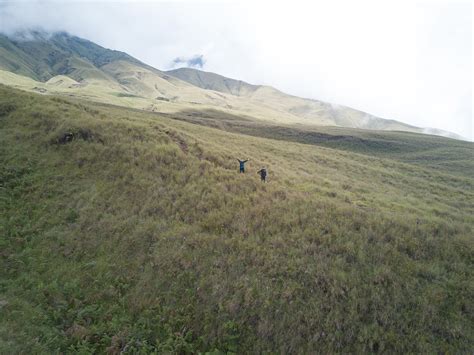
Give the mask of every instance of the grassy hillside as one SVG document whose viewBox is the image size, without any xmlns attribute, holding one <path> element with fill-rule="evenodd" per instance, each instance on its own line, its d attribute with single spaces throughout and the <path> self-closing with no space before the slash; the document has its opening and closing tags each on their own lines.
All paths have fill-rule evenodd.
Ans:
<svg viewBox="0 0 474 355">
<path fill-rule="evenodd" d="M 253 85 L 240 80 L 231 79 L 214 73 L 188 68 L 181 68 L 165 72 L 172 76 L 176 77 L 193 85 L 207 90 L 211 90 L 238 96 L 249 96 L 261 87 L 260 85 Z"/>
<path fill-rule="evenodd" d="M 198 88 L 176 78 L 123 61 L 117 61 L 103 66 L 98 76 L 91 67 L 86 65 L 74 72 L 81 78 L 80 85 L 59 86 L 50 85 L 51 81 L 56 81 L 58 76 L 52 78 L 45 83 L 34 80 L 8 71 L 0 70 L 0 83 L 25 90 L 47 94 L 71 96 L 79 98 L 155 112 L 172 113 L 199 108 L 201 110 L 217 109 L 223 113 L 230 113 L 236 115 L 246 115 L 251 117 L 255 120 L 261 120 L 269 122 L 310 124 L 308 120 L 284 111 L 278 110 L 248 99 Z"/>
<path fill-rule="evenodd" d="M 321 127 L 297 124 L 279 124 L 257 121 L 247 116 L 240 116 L 222 112 L 217 110 L 195 110 L 184 110 L 174 114 L 167 114 L 166 116 L 180 120 L 236 133 L 320 146 L 342 150 L 404 162 L 435 169 L 440 172 L 458 175 L 474 176 L 474 145 L 469 142 L 431 135 L 422 135 L 414 133 L 397 131 L 376 131 L 325 126 Z"/>
<path fill-rule="evenodd" d="M 22 89 L 39 91 L 46 94 L 57 94 L 70 95 L 98 101 L 160 112 L 175 112 L 179 109 L 189 109 L 199 105 L 202 110 L 211 108 L 239 115 L 245 114 L 261 120 L 283 123 L 302 123 L 310 125 L 324 125 L 366 129 L 395 130 L 423 133 L 423 129 L 393 120 L 387 120 L 347 107 L 289 95 L 269 86 L 253 85 L 216 74 L 188 68 L 182 68 L 165 73 L 139 61 L 125 53 L 105 48 L 87 40 L 61 32 L 51 34 L 35 31 L 31 31 L 8 37 L 0 33 L 0 83 L 16 86 L 18 81 L 25 82 L 24 75 L 36 81 L 34 86 L 19 86 Z M 57 76 L 67 76 L 81 84 L 65 87 L 52 88 L 44 84 Z M 459 139 L 461 137 L 439 130 L 432 130 L 432 134 L 447 135 Z M 120 100 L 116 97 L 136 98 L 134 100 Z M 15 79 L 9 73 L 18 74 L 19 78 Z"/>
<path fill-rule="evenodd" d="M 184 122 L 183 118 L 22 92 L 0 85 L 0 353 L 117 352 L 274 352 L 293 353 L 316 352 L 469 352 L 474 347 L 473 271 L 474 179 L 455 162 L 450 171 L 408 162 L 404 159 L 325 146 L 241 134 Z M 421 135 L 412 135 L 411 141 L 421 140 L 419 153 L 412 143 L 410 156 L 423 155 L 423 159 L 442 159 L 439 149 L 469 155 L 450 140 L 433 142 L 428 150 Z M 250 157 L 247 174 L 237 174 L 237 157 Z M 256 172 L 263 164 L 269 168 L 269 184 L 259 183 Z M 459 159 L 472 163 L 472 154 Z M 382 134 L 376 140 L 389 141 Z"/>
<path fill-rule="evenodd" d="M 212 90 L 231 95 L 241 97 L 260 106 L 268 107 L 282 115 L 290 115 L 299 119 L 290 119 L 285 122 L 298 122 L 302 123 L 374 130 L 401 131 L 420 133 L 425 133 L 426 130 L 394 120 L 380 118 L 352 108 L 311 99 L 302 98 L 284 93 L 272 87 L 260 85 L 254 85 L 238 80 L 232 79 L 213 73 L 190 68 L 181 68 L 165 72 L 193 85 L 208 90 Z M 430 128 L 428 133 L 458 139 L 463 138 L 453 133 Z"/>
<path fill-rule="evenodd" d="M 107 49 L 87 40 L 61 32 L 50 34 L 37 31 L 30 32 L 13 36 L 6 36 L 0 33 L 0 68 L 15 73 L 28 76 L 39 81 L 46 81 L 57 75 L 68 75 L 77 80 L 82 79 L 80 72 L 83 67 L 92 71 L 86 78 L 103 75 L 100 71 L 100 67 L 111 62 L 119 60 L 125 60 L 131 63 L 145 65 L 134 58 L 122 52 Z"/>
</svg>

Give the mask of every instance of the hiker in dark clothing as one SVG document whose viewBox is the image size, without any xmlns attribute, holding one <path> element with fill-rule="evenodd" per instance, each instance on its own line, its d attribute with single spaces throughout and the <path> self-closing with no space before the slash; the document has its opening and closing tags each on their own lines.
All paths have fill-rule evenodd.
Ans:
<svg viewBox="0 0 474 355">
<path fill-rule="evenodd" d="M 266 168 L 263 168 L 256 173 L 260 174 L 261 180 L 262 182 L 266 182 L 266 178 L 267 174 Z"/>
<path fill-rule="evenodd" d="M 236 159 L 239 161 L 240 167 L 240 173 L 245 173 L 245 168 L 244 164 L 249 161 L 249 159 L 245 160 Z"/>
</svg>

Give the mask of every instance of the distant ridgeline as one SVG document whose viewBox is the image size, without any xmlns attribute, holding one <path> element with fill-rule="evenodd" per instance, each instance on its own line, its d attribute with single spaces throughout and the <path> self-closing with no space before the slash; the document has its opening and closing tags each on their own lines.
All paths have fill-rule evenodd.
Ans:
<svg viewBox="0 0 474 355">
<path fill-rule="evenodd" d="M 214 108 L 218 110 L 259 120 L 290 124 L 303 124 L 346 127 L 374 130 L 392 130 L 436 134 L 461 139 L 458 135 L 439 130 L 418 128 L 393 120 L 387 120 L 347 107 L 289 95 L 268 86 L 252 85 L 239 80 L 230 79 L 217 74 L 186 68 L 164 72 L 147 65 L 125 53 L 104 48 L 92 42 L 61 32 L 50 34 L 37 31 L 29 31 L 10 36 L 0 35 L 0 83 L 31 91 L 47 94 L 58 94 L 78 97 L 108 103 L 158 112 L 177 112 L 181 110 Z"/>
</svg>

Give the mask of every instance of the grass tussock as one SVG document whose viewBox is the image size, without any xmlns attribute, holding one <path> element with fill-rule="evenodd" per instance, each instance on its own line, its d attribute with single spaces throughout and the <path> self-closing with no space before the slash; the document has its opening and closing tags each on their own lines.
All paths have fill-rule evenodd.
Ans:
<svg viewBox="0 0 474 355">
<path fill-rule="evenodd" d="M 467 352 L 473 349 L 473 255 L 473 179 L 461 169 L 453 173 L 389 157 L 321 146 L 238 134 L 184 122 L 155 114 L 28 94 L 0 87 L 0 103 L 0 353 L 103 352 L 179 352 L 286 352 Z M 269 184 L 261 184 L 255 171 L 265 165 L 269 171 Z M 246 174 L 238 174 L 237 157 L 250 158 Z M 460 161 L 470 161 L 473 157 L 463 156 Z M 68 134 L 73 138 L 58 144 Z M 429 149 L 419 153 L 429 157 Z"/>
</svg>

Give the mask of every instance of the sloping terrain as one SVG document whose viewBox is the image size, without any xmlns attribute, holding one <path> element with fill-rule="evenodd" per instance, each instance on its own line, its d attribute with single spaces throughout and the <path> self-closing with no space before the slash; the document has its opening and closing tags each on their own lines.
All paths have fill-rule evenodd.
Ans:
<svg viewBox="0 0 474 355">
<path fill-rule="evenodd" d="M 462 140 L 461 136 L 441 130 L 423 129 L 393 120 L 383 119 L 358 110 L 343 106 L 310 99 L 306 99 L 286 94 L 269 86 L 255 85 L 249 84 L 239 80 L 230 79 L 223 76 L 190 68 L 180 68 L 166 72 L 195 86 L 245 98 L 249 101 L 272 109 L 284 114 L 288 114 L 305 120 L 304 123 L 311 123 L 321 125 L 335 126 L 375 130 L 391 130 L 434 134 Z"/>
<path fill-rule="evenodd" d="M 8 37 L 0 34 L 0 83 L 17 87 L 26 90 L 40 91 L 45 94 L 61 94 L 158 112 L 175 112 L 186 109 L 192 109 L 198 106 L 202 109 L 217 109 L 226 113 L 251 116 L 255 119 L 283 123 L 301 123 L 311 125 L 323 125 L 382 130 L 395 130 L 444 135 L 459 139 L 461 137 L 439 130 L 428 131 L 393 120 L 387 120 L 347 107 L 288 95 L 271 87 L 250 84 L 211 73 L 186 68 L 163 72 L 141 62 L 125 53 L 104 48 L 94 43 L 62 32 L 50 34 L 35 31 Z M 81 85 L 49 88 L 47 82 L 58 75 L 76 80 Z M 36 81 L 34 84 L 25 82 L 24 75 Z M 18 74 L 13 77 L 9 73 Z"/>
<path fill-rule="evenodd" d="M 305 126 L 263 126 L 244 117 L 229 117 L 214 126 L 212 112 L 199 112 L 203 121 L 193 123 L 193 112 L 162 114 L 65 98 L 27 93 L 0 85 L 0 353 L 195 353 L 199 352 L 272 353 L 375 353 L 467 353 L 474 347 L 473 270 L 474 183 L 472 169 L 472 144 L 418 134 L 325 129 L 319 135 Z M 259 183 L 256 172 L 262 165 L 269 168 L 269 183 Z M 246 174 L 238 174 L 237 158 L 249 158 Z M 331 146 L 331 139 L 338 139 L 341 145 Z"/>
<path fill-rule="evenodd" d="M 299 124 L 287 125 L 256 121 L 248 117 L 228 114 L 215 110 L 198 110 L 186 110 L 173 114 L 166 114 L 167 117 L 205 126 L 217 128 L 221 130 L 248 135 L 321 146 L 373 156 L 381 157 L 431 168 L 451 174 L 460 174 L 466 176 L 474 176 L 474 147 L 472 143 L 448 138 L 404 132 L 376 131 L 335 127 L 317 127 Z"/>
<path fill-rule="evenodd" d="M 38 81 L 46 81 L 57 75 L 67 75 L 78 81 L 92 77 L 105 78 L 99 67 L 108 63 L 119 60 L 123 60 L 140 65 L 145 65 L 132 57 L 122 52 L 106 49 L 89 41 L 60 32 L 54 34 L 50 34 L 37 31 L 33 31 L 11 37 L 0 34 L 0 68 L 19 74 L 29 76 Z M 83 71 L 88 72 L 85 76 Z"/>
<path fill-rule="evenodd" d="M 138 107 L 143 108 L 156 102 L 160 103 L 179 100 L 184 103 L 194 100 L 198 103 L 209 103 L 217 98 L 221 100 L 221 96 L 215 96 L 177 79 L 149 66 L 122 52 L 106 49 L 91 42 L 61 32 L 51 35 L 38 32 L 33 32 L 29 37 L 12 39 L 0 34 L 0 68 L 6 72 L 29 76 L 36 82 L 35 87 L 42 87 L 41 82 L 48 84 L 51 79 L 59 75 L 68 77 L 82 84 L 77 96 L 81 97 L 88 94 L 95 95 L 100 91 L 99 99 L 112 99 L 116 97 L 136 97 L 144 99 L 145 103 L 141 102 Z M 2 73 L 2 82 L 11 85 L 16 85 L 15 80 L 7 81 L 13 77 Z M 71 95 L 76 94 L 76 90 L 69 90 L 64 93 Z M 49 93 L 48 87 L 44 87 L 45 93 Z M 61 91 L 56 88 L 56 94 Z"/>
<path fill-rule="evenodd" d="M 252 85 L 240 80 L 231 79 L 214 73 L 188 68 L 180 68 L 178 69 L 172 70 L 165 72 L 170 75 L 176 77 L 193 85 L 208 90 L 216 91 L 237 96 L 243 96 L 247 97 L 250 96 L 262 86 L 258 85 Z"/>
</svg>

